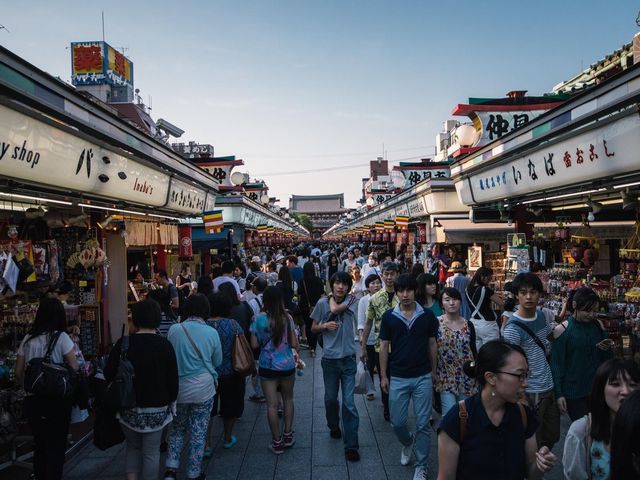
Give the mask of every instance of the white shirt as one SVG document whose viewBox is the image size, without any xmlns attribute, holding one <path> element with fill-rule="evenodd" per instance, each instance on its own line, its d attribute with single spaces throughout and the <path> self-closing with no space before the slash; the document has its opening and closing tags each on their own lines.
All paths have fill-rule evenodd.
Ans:
<svg viewBox="0 0 640 480">
<path fill-rule="evenodd" d="M 50 334 L 44 334 L 36 336 L 30 341 L 31 335 L 26 335 L 19 347 L 17 354 L 25 357 L 25 363 L 34 358 L 41 358 L 45 355 L 48 344 L 50 338 Z M 65 332 L 61 332 L 52 352 L 51 359 L 53 363 L 61 364 L 64 363 L 64 356 L 73 350 L 74 345 L 73 342 Z"/>
<path fill-rule="evenodd" d="M 366 314 L 371 296 L 367 294 L 359 300 L 357 311 L 357 326 L 358 330 L 364 330 L 366 326 Z M 371 330 L 366 342 L 367 345 L 375 345 L 376 338 L 375 333 L 375 329 L 371 327 Z"/>
<path fill-rule="evenodd" d="M 241 294 L 240 288 L 237 282 L 234 278 L 223 275 L 214 279 L 213 280 L 213 289 L 214 293 L 218 292 L 219 286 L 222 284 L 228 282 L 233 284 L 239 298 Z"/>
</svg>

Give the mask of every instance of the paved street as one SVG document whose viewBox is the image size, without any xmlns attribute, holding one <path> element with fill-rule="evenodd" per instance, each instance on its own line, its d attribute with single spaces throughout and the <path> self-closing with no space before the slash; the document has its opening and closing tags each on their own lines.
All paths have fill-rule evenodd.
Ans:
<svg viewBox="0 0 640 480">
<path fill-rule="evenodd" d="M 216 417 L 214 426 L 215 448 L 213 458 L 206 465 L 207 478 L 219 480 L 252 479 L 256 478 L 291 480 L 308 479 L 321 480 L 362 479 L 375 480 L 392 479 L 412 479 L 413 467 L 399 465 L 400 447 L 388 423 L 384 421 L 379 397 L 371 403 L 359 394 L 356 402 L 360 415 L 360 427 L 359 431 L 361 462 L 351 464 L 345 461 L 342 441 L 330 439 L 324 415 L 322 373 L 319 354 L 315 361 L 303 350 L 303 357 L 307 363 L 304 375 L 297 378 L 295 401 L 295 421 L 296 445 L 281 456 L 274 455 L 268 448 L 270 438 L 264 405 L 246 402 L 243 418 L 238 422 L 236 429 L 238 444 L 229 451 L 222 448 L 222 428 L 220 419 Z M 119 445 L 108 451 L 100 451 L 90 445 L 68 462 L 65 479 L 70 480 L 90 479 L 122 480 L 124 471 L 124 445 Z M 437 470 L 436 463 L 437 457 L 435 435 L 434 431 L 429 469 L 430 478 L 435 478 Z M 560 467 L 545 478 L 556 480 L 562 479 Z M 563 434 L 567 426 L 565 422 Z"/>
</svg>

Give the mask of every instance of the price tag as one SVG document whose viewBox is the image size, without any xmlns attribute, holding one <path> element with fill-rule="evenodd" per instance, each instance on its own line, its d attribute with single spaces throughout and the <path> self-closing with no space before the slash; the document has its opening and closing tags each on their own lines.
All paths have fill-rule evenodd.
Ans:
<svg viewBox="0 0 640 480">
<path fill-rule="evenodd" d="M 79 287 L 87 287 L 87 281 L 85 280 L 80 280 L 79 283 Z"/>
</svg>

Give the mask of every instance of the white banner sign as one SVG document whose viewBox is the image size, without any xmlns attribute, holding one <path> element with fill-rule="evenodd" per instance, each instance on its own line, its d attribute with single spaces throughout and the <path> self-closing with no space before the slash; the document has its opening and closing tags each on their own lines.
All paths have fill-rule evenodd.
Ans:
<svg viewBox="0 0 640 480">
<path fill-rule="evenodd" d="M 470 182 L 462 178 L 457 179 L 456 186 L 460 199 L 466 205 L 491 202 L 583 182 L 594 181 L 610 176 L 636 172 L 640 169 L 638 154 L 640 150 L 640 117 L 634 114 L 617 121 L 539 150 L 524 157 L 519 157 L 502 165 L 471 175 Z"/>
<path fill-rule="evenodd" d="M 172 178 L 171 180 L 169 200 L 166 206 L 174 210 L 186 213 L 201 214 L 204 210 L 206 203 L 207 192 L 183 181 Z"/>
<path fill-rule="evenodd" d="M 49 185 L 109 198 L 134 202 L 159 207 L 165 204 L 169 183 L 169 176 L 159 171 L 141 164 L 130 159 L 4 106 L 0 106 L 0 175 L 43 185 Z"/>
</svg>

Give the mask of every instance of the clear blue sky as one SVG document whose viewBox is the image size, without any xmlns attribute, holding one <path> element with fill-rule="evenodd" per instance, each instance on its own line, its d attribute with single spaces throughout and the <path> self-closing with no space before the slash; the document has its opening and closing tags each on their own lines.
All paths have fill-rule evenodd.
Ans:
<svg viewBox="0 0 640 480">
<path fill-rule="evenodd" d="M 235 155 L 245 160 L 247 172 L 263 177 L 284 206 L 291 194 L 345 193 L 347 206 L 353 206 L 360 196 L 361 178 L 368 176 L 368 167 L 342 168 L 366 163 L 382 153 L 383 143 L 390 161 L 432 156 L 435 137 L 456 103 L 465 103 L 468 97 L 502 97 L 508 90 L 525 89 L 534 95 L 543 93 L 629 41 L 638 29 L 635 23 L 640 3 L 632 0 L 514 1 L 315 0 L 191 1 L 35 1 L 5 2 L 0 12 L 0 23 L 10 31 L 0 30 L 0 44 L 48 72 L 68 81 L 70 76 L 69 42 L 101 39 L 101 10 L 105 11 L 106 39 L 114 48 L 126 47 L 135 69 L 135 83 L 145 100 L 153 96 L 153 118 L 163 117 L 187 131 L 181 140 L 214 144 L 217 155 Z M 335 171 L 286 176 L 269 174 L 335 166 Z"/>
</svg>

